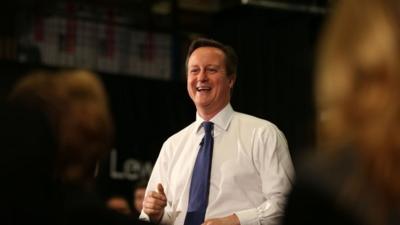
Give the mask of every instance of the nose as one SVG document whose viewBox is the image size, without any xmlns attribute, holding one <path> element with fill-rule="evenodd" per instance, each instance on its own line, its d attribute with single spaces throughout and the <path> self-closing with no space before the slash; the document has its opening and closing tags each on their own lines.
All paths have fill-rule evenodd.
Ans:
<svg viewBox="0 0 400 225">
<path fill-rule="evenodd" d="M 208 78 L 207 74 L 205 69 L 204 69 L 202 70 L 201 70 L 198 76 L 198 80 L 201 81 L 206 81 Z"/>
</svg>

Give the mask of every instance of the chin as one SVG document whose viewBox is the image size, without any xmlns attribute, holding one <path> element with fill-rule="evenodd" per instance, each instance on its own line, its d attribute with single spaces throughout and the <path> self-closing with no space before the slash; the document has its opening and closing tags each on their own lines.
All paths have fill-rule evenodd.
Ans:
<svg viewBox="0 0 400 225">
<path fill-rule="evenodd" d="M 206 107 L 210 106 L 210 102 L 198 101 L 195 102 L 196 108 L 208 108 Z"/>
</svg>

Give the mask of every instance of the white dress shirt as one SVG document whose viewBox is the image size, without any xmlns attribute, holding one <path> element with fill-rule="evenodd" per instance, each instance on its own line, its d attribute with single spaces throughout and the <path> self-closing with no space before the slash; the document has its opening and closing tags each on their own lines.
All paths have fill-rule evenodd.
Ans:
<svg viewBox="0 0 400 225">
<path fill-rule="evenodd" d="M 232 108 L 229 103 L 225 108 L 209 121 L 214 122 L 214 142 L 210 180 L 209 200 L 205 218 L 208 219 L 228 216 L 234 213 L 238 216 L 241 225 L 260 224 L 277 224 L 282 215 L 287 194 L 292 184 L 294 170 L 284 135 L 275 125 L 267 121 L 248 115 L 236 112 Z M 165 224 L 183 225 L 188 204 L 191 176 L 201 141 L 204 135 L 204 130 L 201 125 L 204 120 L 197 114 L 196 121 L 172 136 L 164 143 L 154 167 L 146 190 L 146 194 L 150 191 L 155 191 L 158 183 L 163 185 L 167 199 L 167 205 L 160 223 Z M 143 211 L 140 217 L 144 219 L 149 218 Z"/>
</svg>

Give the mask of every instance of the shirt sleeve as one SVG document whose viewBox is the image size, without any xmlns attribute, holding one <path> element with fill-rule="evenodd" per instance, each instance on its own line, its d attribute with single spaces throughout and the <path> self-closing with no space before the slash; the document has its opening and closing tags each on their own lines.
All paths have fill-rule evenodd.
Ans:
<svg viewBox="0 0 400 225">
<path fill-rule="evenodd" d="M 236 212 L 235 213 L 239 218 L 241 225 L 254 225 L 258 224 L 267 225 L 272 225 L 279 224 L 283 215 L 287 196 L 293 183 L 294 174 L 294 170 L 286 140 L 282 132 L 278 128 L 274 127 L 271 129 L 261 129 L 255 132 L 253 142 L 253 158 L 254 164 L 260 175 L 263 194 L 265 201 L 260 205 L 258 207 Z"/>
</svg>

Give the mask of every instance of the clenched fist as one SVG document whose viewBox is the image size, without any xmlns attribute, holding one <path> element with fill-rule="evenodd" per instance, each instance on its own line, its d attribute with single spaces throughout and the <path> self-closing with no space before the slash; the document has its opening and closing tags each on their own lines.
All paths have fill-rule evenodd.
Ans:
<svg viewBox="0 0 400 225">
<path fill-rule="evenodd" d="M 164 209 L 167 203 L 167 199 L 165 194 L 164 189 L 161 183 L 160 182 L 157 186 L 157 190 L 149 192 L 145 197 L 143 203 L 143 211 L 149 216 L 151 221 L 154 223 L 158 223 L 161 219 L 163 215 L 164 211 Z"/>
</svg>

